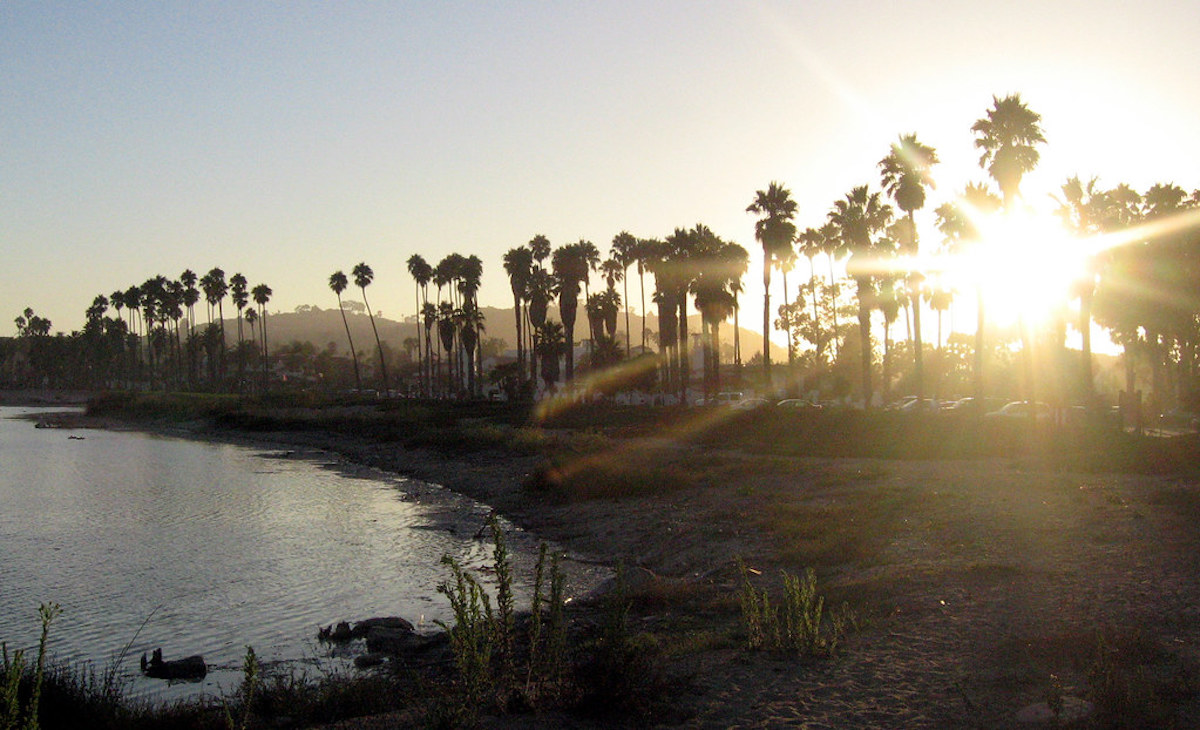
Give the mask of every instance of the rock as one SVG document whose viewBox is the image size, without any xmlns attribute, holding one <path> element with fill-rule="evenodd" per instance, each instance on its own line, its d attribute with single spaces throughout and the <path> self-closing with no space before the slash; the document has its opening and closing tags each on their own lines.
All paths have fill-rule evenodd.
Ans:
<svg viewBox="0 0 1200 730">
<path fill-rule="evenodd" d="M 382 627 L 378 627 L 371 630 L 367 636 L 367 649 L 371 652 L 380 652 L 395 656 L 403 654 L 422 653 L 431 647 L 445 642 L 445 634 L 437 634 L 430 636 L 423 636 L 410 632 Z"/>
<path fill-rule="evenodd" d="M 383 664 L 386 658 L 382 653 L 372 652 L 355 657 L 354 662 L 355 667 L 359 669 L 367 669 L 377 667 Z"/>
<path fill-rule="evenodd" d="M 175 680 L 196 680 L 203 679 L 207 673 L 207 667 L 201 655 L 195 655 L 176 660 L 166 661 L 162 660 L 162 649 L 155 649 L 150 660 L 148 662 L 144 653 L 141 658 L 141 669 L 143 673 L 152 678 Z"/>
<path fill-rule="evenodd" d="M 371 630 L 377 628 L 393 629 L 410 633 L 414 633 L 415 629 L 411 623 L 402 617 L 373 617 L 355 623 L 351 634 L 351 638 L 366 638 Z"/>
<path fill-rule="evenodd" d="M 343 621 L 328 627 L 320 628 L 318 638 L 322 641 L 344 642 L 355 638 L 348 622 Z"/>
</svg>

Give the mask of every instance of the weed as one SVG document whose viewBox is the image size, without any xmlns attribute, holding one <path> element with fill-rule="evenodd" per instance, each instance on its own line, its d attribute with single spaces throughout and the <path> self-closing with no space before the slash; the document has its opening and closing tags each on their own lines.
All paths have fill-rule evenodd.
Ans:
<svg viewBox="0 0 1200 730">
<path fill-rule="evenodd" d="M 260 673 L 260 667 L 254 650 L 251 646 L 247 646 L 243 662 L 243 682 L 238 692 L 241 706 L 241 719 L 239 723 L 235 723 L 228 703 L 224 704 L 224 716 L 227 730 L 246 730 L 257 692 L 261 682 Z"/>
<path fill-rule="evenodd" d="M 781 605 L 774 607 L 771 602 L 769 591 L 756 589 L 751 583 L 749 570 L 740 559 L 738 564 L 742 579 L 739 600 L 747 636 L 746 647 L 753 650 L 765 649 L 793 653 L 803 658 L 824 658 L 834 654 L 847 629 L 855 623 L 855 615 L 845 603 L 835 611 L 826 612 L 824 596 L 818 595 L 815 571 L 810 567 L 799 577 L 782 570 L 783 594 Z"/>
<path fill-rule="evenodd" d="M 30 692 L 24 711 L 25 722 L 23 726 L 24 730 L 39 730 L 39 706 L 45 674 L 45 654 L 50 625 L 61 612 L 61 607 L 56 603 L 42 603 L 38 609 L 41 622 L 41 630 L 36 661 L 34 666 Z M 20 726 L 20 685 L 26 669 L 24 650 L 16 650 L 10 661 L 7 649 L 7 645 L 3 645 L 4 681 L 2 700 L 0 708 L 3 730 L 14 730 Z"/>
</svg>

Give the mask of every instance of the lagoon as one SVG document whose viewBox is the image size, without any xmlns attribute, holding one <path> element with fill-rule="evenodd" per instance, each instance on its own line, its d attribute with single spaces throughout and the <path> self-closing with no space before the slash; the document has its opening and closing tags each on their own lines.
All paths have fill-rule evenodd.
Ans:
<svg viewBox="0 0 1200 730">
<path fill-rule="evenodd" d="M 319 626 L 372 616 L 401 615 L 425 632 L 452 618 L 447 601 L 435 589 L 449 575 L 440 560 L 446 554 L 473 568 L 490 563 L 491 543 L 477 538 L 489 508 L 431 484 L 341 464 L 332 456 L 170 437 L 134 431 L 37 429 L 28 417 L 38 409 L 4 407 L 0 409 L 0 638 L 11 648 L 37 645 L 39 602 L 54 601 L 64 609 L 50 631 L 50 652 L 59 662 L 86 663 L 101 671 L 115 662 L 133 696 L 170 699 L 229 691 L 237 686 L 246 645 L 252 645 L 264 665 L 308 674 L 346 667 L 346 659 L 334 657 L 315 638 Z M 211 670 L 204 682 L 170 685 L 140 676 L 138 658 L 159 646 L 167 659 L 202 653 Z"/>
</svg>

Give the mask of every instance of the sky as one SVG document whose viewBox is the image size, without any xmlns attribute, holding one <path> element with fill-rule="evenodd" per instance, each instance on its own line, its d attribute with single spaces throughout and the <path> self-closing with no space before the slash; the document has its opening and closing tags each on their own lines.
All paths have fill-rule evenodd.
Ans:
<svg viewBox="0 0 1200 730">
<path fill-rule="evenodd" d="M 556 246 L 587 238 L 605 253 L 617 232 L 657 238 L 700 222 L 752 252 L 741 321 L 749 328 L 761 319 L 761 253 L 746 206 L 773 180 L 786 185 L 799 205 L 799 228 L 821 225 L 833 202 L 858 184 L 880 185 L 877 164 L 900 134 L 913 132 L 939 153 L 938 184 L 917 222 L 929 230 L 933 208 L 972 181 L 984 181 L 970 128 L 1000 96 L 1016 93 L 1040 116 L 1047 141 L 1038 168 L 1022 185 L 1033 206 L 1051 208 L 1050 195 L 1071 175 L 1144 189 L 1159 181 L 1200 188 L 1200 88 L 1196 84 L 1200 14 L 1188 0 L 955 2 L 823 0 L 742 2 L 176 2 L 67 3 L 7 0 L 0 5 L 0 313 L 7 323 L 29 306 L 63 332 L 79 328 L 92 298 L 153 278 L 218 267 L 274 289 L 270 311 L 290 311 L 299 305 L 337 306 L 327 277 L 366 261 L 376 274 L 367 294 L 372 309 L 394 319 L 414 313 L 414 287 L 404 262 L 416 252 L 433 264 L 451 252 L 479 255 L 485 266 L 481 305 L 512 306 L 502 254 L 542 233 Z"/>
</svg>

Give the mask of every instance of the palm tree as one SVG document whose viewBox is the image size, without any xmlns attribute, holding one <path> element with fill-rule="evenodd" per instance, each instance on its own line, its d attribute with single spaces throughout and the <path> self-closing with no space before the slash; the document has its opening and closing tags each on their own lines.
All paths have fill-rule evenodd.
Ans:
<svg viewBox="0 0 1200 730">
<path fill-rule="evenodd" d="M 343 271 L 339 270 L 331 275 L 328 282 L 331 289 L 337 297 L 339 308 L 348 340 L 352 359 L 357 389 L 362 391 L 362 383 L 356 351 L 342 302 L 341 294 L 348 286 L 348 280 Z"/>
<path fill-rule="evenodd" d="M 764 253 L 763 272 L 764 296 L 763 323 L 763 352 L 764 372 L 767 389 L 771 387 L 769 338 L 771 322 L 769 289 L 772 263 L 778 255 L 791 248 L 791 243 L 796 233 L 795 226 L 792 222 L 797 210 L 797 203 L 791 198 L 790 191 L 776 182 L 771 182 L 767 190 L 756 191 L 756 198 L 746 210 L 761 216 L 755 225 L 755 237 L 762 244 Z"/>
<path fill-rule="evenodd" d="M 842 199 L 835 202 L 833 210 L 828 214 L 828 220 L 837 227 L 839 244 L 853 256 L 846 268 L 856 282 L 859 313 L 858 317 L 860 330 L 862 379 L 865 408 L 870 408 L 873 393 L 871 380 L 872 350 L 870 331 L 870 313 L 874 298 L 874 278 L 879 271 L 873 259 L 875 252 L 875 236 L 886 228 L 892 217 L 892 210 L 890 206 L 881 202 L 880 193 L 870 193 L 867 185 L 855 187 Z"/>
<path fill-rule="evenodd" d="M 996 182 L 1000 189 L 1005 210 L 1011 210 L 1012 203 L 1019 195 L 1019 186 L 1024 174 L 1032 170 L 1039 162 L 1039 154 L 1034 145 L 1046 142 L 1040 126 L 1040 115 L 1030 110 L 1021 100 L 1019 94 L 1012 94 L 1002 99 L 993 96 L 993 107 L 987 111 L 986 116 L 976 121 L 971 128 L 976 135 L 975 146 L 983 151 L 979 163 Z"/>
<path fill-rule="evenodd" d="M 1001 200 L 982 184 L 968 184 L 958 201 L 944 204 L 935 210 L 938 227 L 945 237 L 947 250 L 953 255 L 965 252 L 980 241 L 980 233 L 976 220 L 997 211 L 1001 205 Z M 978 416 L 982 414 L 985 392 L 984 369 L 985 351 L 985 306 L 982 281 L 976 281 L 977 320 L 975 338 L 974 393 Z"/>
<path fill-rule="evenodd" d="M 536 355 L 537 349 L 537 339 L 540 335 L 541 329 L 546 323 L 549 304 L 558 293 L 558 285 L 552 274 L 539 265 L 531 271 L 527 287 L 527 309 L 532 338 L 531 343 L 531 349 Z M 530 380 L 536 386 L 539 357 L 530 357 Z"/>
<path fill-rule="evenodd" d="M 247 288 L 248 282 L 242 274 L 236 272 L 230 279 L 230 297 L 237 310 L 238 341 L 235 350 L 238 360 L 238 380 L 240 385 L 244 371 L 244 360 L 242 346 L 243 341 L 242 312 L 249 302 Z"/>
<path fill-rule="evenodd" d="M 1066 181 L 1061 187 L 1062 200 L 1056 199 L 1058 206 L 1057 212 L 1066 227 L 1078 236 L 1085 238 L 1099 234 L 1107 216 L 1109 201 L 1107 191 L 1097 190 L 1097 178 L 1091 178 L 1085 186 L 1077 175 Z M 1098 256 L 1093 255 L 1088 257 L 1078 279 L 1072 283 L 1073 294 L 1079 296 L 1080 306 L 1078 327 L 1081 334 L 1081 377 L 1080 382 L 1085 400 L 1090 407 L 1094 396 L 1091 338 L 1092 305 L 1100 261 Z"/>
<path fill-rule="evenodd" d="M 890 153 L 878 163 L 882 171 L 882 185 L 908 219 L 899 241 L 901 254 L 912 260 L 919 259 L 919 243 L 914 213 L 925 205 L 927 187 L 934 187 L 931 169 L 938 161 L 935 150 L 919 142 L 915 134 L 901 135 L 898 142 L 892 144 Z M 908 266 L 908 287 L 913 296 L 913 321 L 914 363 L 917 397 L 921 403 L 924 399 L 923 346 L 921 330 L 921 302 L 920 291 L 923 274 L 919 269 Z"/>
<path fill-rule="evenodd" d="M 564 245 L 554 250 L 552 256 L 552 268 L 559 296 L 560 314 L 564 331 L 565 343 L 565 376 L 568 383 L 574 379 L 574 329 L 577 313 L 580 288 L 587 278 L 589 269 L 587 242 L 582 241 Z"/>
<path fill-rule="evenodd" d="M 424 329 L 425 339 L 425 359 L 429 373 L 428 385 L 429 389 L 428 397 L 433 397 L 436 374 L 433 358 L 433 330 L 438 318 L 437 306 L 433 302 L 425 301 L 422 306 L 420 313 L 421 323 Z"/>
<path fill-rule="evenodd" d="M 524 339 L 522 325 L 524 319 L 522 309 L 522 303 L 525 299 L 533 266 L 533 252 L 528 246 L 517 246 L 506 252 L 503 258 L 503 266 L 510 279 L 510 284 L 514 300 L 514 313 L 516 328 L 518 363 L 518 378 L 522 383 L 525 379 L 525 356 Z"/>
<path fill-rule="evenodd" d="M 373 317 L 373 313 L 367 300 L 366 289 L 373 281 L 373 270 L 364 262 L 359 262 L 352 270 L 356 286 L 361 290 L 377 344 L 381 368 L 382 384 L 382 392 L 386 395 L 389 381 L 384 354 Z"/>
<path fill-rule="evenodd" d="M 415 297 L 416 301 L 417 335 L 418 369 L 421 394 L 428 396 L 429 387 L 428 378 L 425 370 L 427 365 L 423 360 L 421 348 L 421 319 L 423 302 L 428 302 L 427 287 L 433 276 L 432 268 L 423 257 L 418 254 L 414 254 L 407 259 L 407 269 L 414 280 L 416 291 Z"/>
<path fill-rule="evenodd" d="M 621 274 L 619 278 L 623 283 L 625 308 L 626 340 L 626 358 L 631 357 L 631 345 L 630 318 L 628 294 L 628 278 L 625 274 L 631 264 L 638 262 L 639 276 L 641 275 L 641 266 L 638 254 L 639 241 L 625 230 L 613 237 L 610 255 L 610 259 L 619 263 L 621 267 Z M 646 315 L 643 311 L 643 323 Z"/>
<path fill-rule="evenodd" d="M 705 370 L 705 398 L 709 398 L 720 390 L 720 363 L 719 330 L 720 323 L 734 313 L 736 301 L 732 290 L 748 268 L 749 253 L 738 244 L 721 240 L 705 227 L 697 226 L 693 231 L 698 246 L 693 259 L 697 276 L 692 280 L 691 289 L 694 295 L 696 307 L 701 313 Z"/>
<path fill-rule="evenodd" d="M 475 303 L 473 299 L 469 299 L 462 308 L 456 311 L 454 320 L 459 334 L 459 339 L 466 354 L 468 383 L 468 395 L 472 397 L 478 397 L 476 370 L 476 352 L 479 341 L 479 334 L 485 330 L 485 320 L 484 316 Z"/>
<path fill-rule="evenodd" d="M 226 333 L 224 328 L 223 307 L 223 301 L 229 290 L 223 270 L 218 267 L 213 267 L 201 280 L 201 285 L 209 305 L 217 307 L 220 336 L 219 341 L 220 345 L 218 353 L 220 374 L 223 378 L 226 372 Z"/>
<path fill-rule="evenodd" d="M 270 287 L 265 284 L 258 284 L 250 291 L 253 300 L 259 308 L 259 319 L 261 330 L 262 351 L 263 359 L 263 387 L 265 392 L 269 384 L 268 371 L 269 352 L 267 334 L 267 316 L 266 305 L 273 293 Z"/>
</svg>

